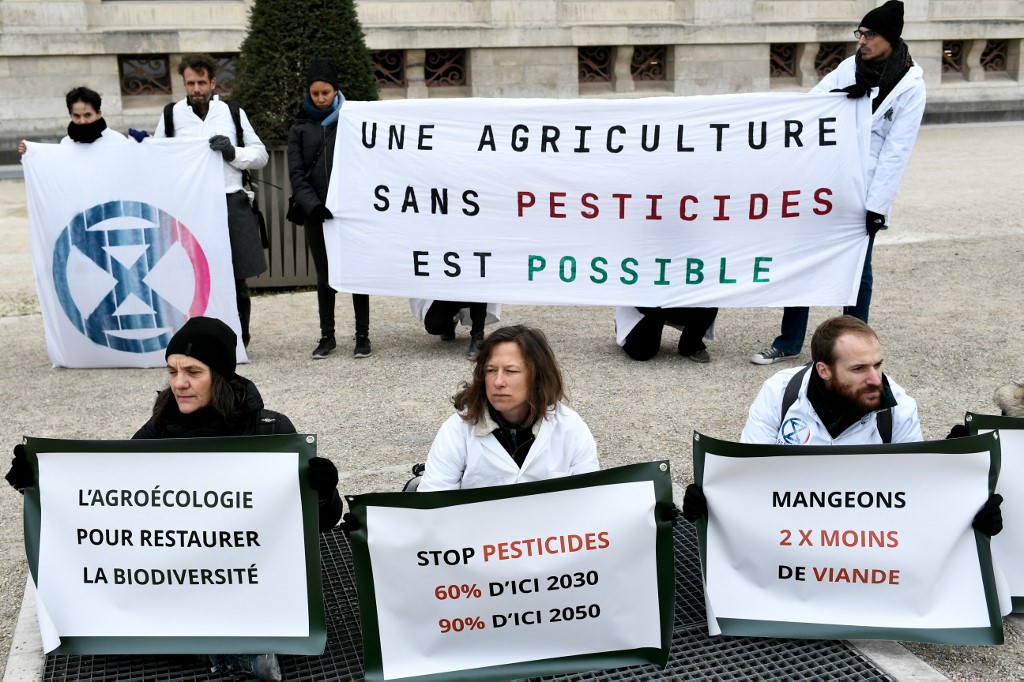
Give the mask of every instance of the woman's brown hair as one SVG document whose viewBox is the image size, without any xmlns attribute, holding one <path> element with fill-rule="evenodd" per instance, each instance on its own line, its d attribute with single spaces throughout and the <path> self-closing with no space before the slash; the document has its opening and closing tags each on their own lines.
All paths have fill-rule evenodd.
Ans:
<svg viewBox="0 0 1024 682">
<path fill-rule="evenodd" d="M 561 370 L 544 333 L 539 329 L 522 325 L 514 325 L 497 329 L 485 338 L 479 347 L 474 366 L 472 381 L 460 383 L 460 390 L 451 398 L 455 409 L 462 413 L 463 420 L 476 424 L 486 412 L 488 404 L 486 393 L 486 367 L 496 346 L 501 343 L 512 342 L 518 345 L 524 358 L 529 385 L 527 401 L 528 409 L 525 424 L 531 424 L 545 413 L 548 408 L 567 397 Z"/>
</svg>

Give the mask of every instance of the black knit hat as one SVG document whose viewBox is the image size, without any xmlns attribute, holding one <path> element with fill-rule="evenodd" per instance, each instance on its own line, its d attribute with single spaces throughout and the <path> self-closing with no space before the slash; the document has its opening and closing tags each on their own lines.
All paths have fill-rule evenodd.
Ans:
<svg viewBox="0 0 1024 682">
<path fill-rule="evenodd" d="M 899 44 L 904 26 L 904 3 L 898 0 L 888 0 L 885 4 L 868 12 L 861 21 L 859 26 L 876 32 L 883 37 L 894 47 Z"/>
<path fill-rule="evenodd" d="M 330 60 L 324 59 L 318 59 L 310 65 L 307 75 L 307 87 L 316 81 L 322 81 L 328 83 L 333 86 L 336 91 L 338 88 L 338 81 L 337 68 Z"/>
<path fill-rule="evenodd" d="M 174 334 L 167 346 L 165 358 L 173 354 L 182 354 L 201 361 L 224 378 L 229 379 L 235 377 L 237 334 L 227 325 L 218 319 L 207 317 L 192 317 Z"/>
</svg>

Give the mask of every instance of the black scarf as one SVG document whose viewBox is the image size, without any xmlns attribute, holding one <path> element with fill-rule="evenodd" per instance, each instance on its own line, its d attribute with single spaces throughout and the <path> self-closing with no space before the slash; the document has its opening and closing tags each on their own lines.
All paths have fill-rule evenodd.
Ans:
<svg viewBox="0 0 1024 682">
<path fill-rule="evenodd" d="M 90 144 L 100 138 L 107 125 L 104 119 L 101 117 L 88 124 L 77 124 L 73 122 L 69 123 L 67 131 L 70 138 L 74 141 L 80 143 Z"/>
<path fill-rule="evenodd" d="M 532 429 L 533 423 L 524 426 L 514 425 L 504 419 L 498 411 L 488 404 L 488 411 L 491 418 L 499 427 L 492 432 L 498 441 L 521 469 L 535 438 Z"/>
<path fill-rule="evenodd" d="M 913 63 L 908 47 L 905 41 L 900 40 L 887 60 L 879 61 L 871 61 L 863 60 L 859 51 L 855 54 L 856 76 L 856 82 L 867 87 L 879 87 L 879 92 L 872 102 L 873 113 L 890 93 L 898 82 L 906 75 Z"/>
<path fill-rule="evenodd" d="M 844 397 L 830 391 L 825 382 L 812 365 L 810 372 L 811 376 L 808 384 L 807 397 L 813 408 L 833 439 L 837 438 L 848 428 L 874 410 L 864 410 Z M 889 385 L 887 377 L 883 375 L 882 398 L 878 409 L 890 408 L 895 406 L 896 402 Z"/>
</svg>

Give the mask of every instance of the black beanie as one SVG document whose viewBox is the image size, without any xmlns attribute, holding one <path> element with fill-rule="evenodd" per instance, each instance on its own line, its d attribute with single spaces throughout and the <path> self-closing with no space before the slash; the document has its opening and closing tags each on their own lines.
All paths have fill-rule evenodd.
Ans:
<svg viewBox="0 0 1024 682">
<path fill-rule="evenodd" d="M 337 91 L 338 87 L 338 81 L 337 68 L 330 60 L 324 59 L 318 59 L 310 65 L 307 76 L 307 87 L 316 81 L 321 81 L 331 84 Z"/>
<path fill-rule="evenodd" d="M 207 317 L 192 317 L 173 335 L 166 349 L 165 358 L 173 354 L 182 354 L 199 360 L 226 379 L 235 377 L 237 334 L 227 325 L 218 319 Z"/>
<path fill-rule="evenodd" d="M 904 25 L 904 3 L 898 0 L 888 0 L 885 4 L 868 12 L 861 21 L 859 26 L 876 32 L 883 37 L 895 48 L 899 43 Z"/>
</svg>

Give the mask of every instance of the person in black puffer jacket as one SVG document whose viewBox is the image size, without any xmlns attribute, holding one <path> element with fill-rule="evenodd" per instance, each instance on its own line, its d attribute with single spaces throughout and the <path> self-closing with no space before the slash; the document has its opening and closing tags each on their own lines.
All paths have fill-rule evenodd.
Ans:
<svg viewBox="0 0 1024 682">
<path fill-rule="evenodd" d="M 133 439 L 151 439 L 295 434 L 296 430 L 291 421 L 283 414 L 265 409 L 260 393 L 252 382 L 235 374 L 237 336 L 223 321 L 206 317 L 193 317 L 171 338 L 166 350 L 168 386 L 158 394 L 151 418 L 134 434 Z M 319 528 L 321 532 L 332 529 L 342 517 L 343 504 L 337 490 L 338 474 L 336 466 L 329 459 L 314 457 L 309 460 L 308 484 L 317 492 L 319 504 Z M 276 654 L 246 654 L 210 655 L 209 659 L 216 671 L 231 675 L 248 673 L 263 681 L 278 681 L 282 679 Z M 6 477 L 12 486 L 19 490 L 37 483 L 22 446 L 17 445 L 12 466 Z"/>
<path fill-rule="evenodd" d="M 336 66 L 327 59 L 318 59 L 311 64 L 307 77 L 308 92 L 289 133 L 288 148 L 289 175 L 295 203 L 305 216 L 303 223 L 307 245 L 317 273 L 317 294 L 321 339 L 311 355 L 315 359 L 326 358 L 336 346 L 335 331 L 335 292 L 328 283 L 328 261 L 323 231 L 323 221 L 334 218 L 325 203 L 333 163 L 335 139 L 340 109 L 344 102 L 344 96 L 338 89 L 338 78 Z M 351 294 L 355 316 L 355 346 L 353 354 L 356 358 L 368 357 L 371 353 L 368 331 L 369 323 L 369 297 L 365 294 Z"/>
</svg>

